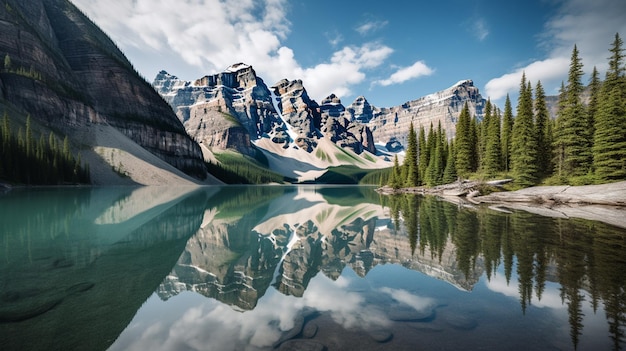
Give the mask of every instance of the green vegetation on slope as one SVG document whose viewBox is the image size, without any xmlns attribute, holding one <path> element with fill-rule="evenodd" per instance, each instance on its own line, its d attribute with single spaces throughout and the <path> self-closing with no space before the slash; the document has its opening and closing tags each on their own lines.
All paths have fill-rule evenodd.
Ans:
<svg viewBox="0 0 626 351">
<path fill-rule="evenodd" d="M 67 135 L 62 142 L 51 132 L 47 137 L 42 134 L 36 141 L 33 132 L 30 116 L 26 117 L 25 131 L 20 127 L 16 135 L 12 130 L 11 122 L 6 111 L 2 118 L 0 129 L 0 143 L 2 147 L 0 153 L 0 179 L 13 183 L 32 185 L 54 185 L 72 183 L 72 184 L 81 183 L 86 184 L 90 183 L 90 176 L 89 167 L 82 164 L 80 155 L 76 158 L 71 154 Z"/>
<path fill-rule="evenodd" d="M 254 158 L 241 154 L 229 152 L 214 154 L 220 163 L 215 164 L 213 163 L 206 163 L 208 172 L 227 184 L 256 184 L 279 183 L 284 183 L 290 180 L 270 170 L 267 165 L 267 161 L 261 152 L 257 152 Z"/>
</svg>

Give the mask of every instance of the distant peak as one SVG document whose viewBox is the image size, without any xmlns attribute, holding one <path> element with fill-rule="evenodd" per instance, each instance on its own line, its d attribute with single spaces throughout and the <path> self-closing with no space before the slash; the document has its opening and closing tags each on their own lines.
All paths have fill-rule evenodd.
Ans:
<svg viewBox="0 0 626 351">
<path fill-rule="evenodd" d="M 455 84 L 452 86 L 455 87 L 465 85 L 473 86 L 473 81 L 469 79 L 465 79 L 467 80 L 461 80 L 459 81 Z"/>
<path fill-rule="evenodd" d="M 244 63 L 237 63 L 230 66 L 225 70 L 228 72 L 236 72 L 243 69 L 247 69 L 251 67 L 251 66 Z"/>
<path fill-rule="evenodd" d="M 161 70 L 157 75 L 157 79 L 160 78 L 178 79 L 178 77 L 169 73 L 165 70 Z"/>
</svg>

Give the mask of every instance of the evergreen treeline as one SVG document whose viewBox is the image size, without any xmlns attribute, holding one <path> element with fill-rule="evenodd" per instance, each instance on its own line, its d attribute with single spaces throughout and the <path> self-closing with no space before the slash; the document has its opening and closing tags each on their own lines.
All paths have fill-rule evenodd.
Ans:
<svg viewBox="0 0 626 351">
<path fill-rule="evenodd" d="M 534 88 L 524 73 L 520 83 L 520 90 L 515 119 L 510 99 L 507 94 L 503 114 L 487 100 L 484 117 L 481 121 L 471 116 L 466 102 L 456 124 L 456 134 L 454 140 L 447 140 L 440 124 L 435 128 L 431 125 L 427 133 L 421 126 L 418 134 L 412 124 L 409 132 L 405 159 L 401 166 L 396 159 L 392 170 L 384 183 L 395 188 L 438 185 L 452 182 L 459 177 L 493 178 L 499 176 L 514 177 L 516 186 L 525 187 L 541 183 L 581 185 L 626 179 L 626 67 L 624 63 L 623 42 L 617 33 L 610 49 L 609 67 L 604 81 L 600 80 L 594 67 L 589 87 L 590 95 L 588 103 L 583 102 L 582 94 L 586 87 L 582 84 L 583 66 L 577 47 L 573 48 L 567 83 L 563 82 L 559 97 L 558 113 L 555 120 L 550 119 L 544 90 L 540 80 Z"/>
<path fill-rule="evenodd" d="M 26 130 L 19 129 L 18 133 L 14 134 L 11 129 L 8 115 L 5 111 L 2 120 L 0 138 L 1 149 L 0 154 L 0 179 L 15 183 L 30 185 L 54 185 L 72 183 L 90 184 L 90 172 L 88 166 L 82 164 L 80 154 L 76 159 L 70 152 L 69 142 L 66 136 L 62 143 L 52 132 L 46 137 L 42 133 L 37 141 L 32 132 L 30 116 L 26 118 Z"/>
<path fill-rule="evenodd" d="M 256 165 L 248 161 L 231 162 L 227 163 L 205 163 L 207 167 L 208 172 L 225 183 L 228 184 L 256 184 L 279 183 L 283 183 L 287 180 L 283 176 Z"/>
</svg>

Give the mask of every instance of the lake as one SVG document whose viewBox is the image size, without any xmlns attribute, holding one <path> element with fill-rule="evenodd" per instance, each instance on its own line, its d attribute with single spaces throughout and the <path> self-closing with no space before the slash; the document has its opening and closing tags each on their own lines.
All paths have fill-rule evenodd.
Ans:
<svg viewBox="0 0 626 351">
<path fill-rule="evenodd" d="M 0 349 L 5 350 L 524 350 L 614 350 L 626 348 L 626 229 L 580 219 L 547 218 L 521 211 L 491 209 L 451 203 L 438 198 L 413 195 L 379 196 L 372 187 L 292 186 L 217 187 L 119 187 L 15 189 L 0 196 Z"/>
</svg>

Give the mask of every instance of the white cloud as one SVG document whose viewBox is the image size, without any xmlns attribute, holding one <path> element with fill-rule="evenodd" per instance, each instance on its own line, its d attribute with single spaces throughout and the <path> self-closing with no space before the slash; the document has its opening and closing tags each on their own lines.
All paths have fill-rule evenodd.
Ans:
<svg viewBox="0 0 626 351">
<path fill-rule="evenodd" d="M 561 299 L 558 284 L 547 282 L 540 301 L 534 294 L 531 298 L 532 305 L 541 308 L 549 308 L 557 310 L 561 310 L 566 308 Z M 493 276 L 486 284 L 487 288 L 493 291 L 518 300 L 520 299 L 520 292 L 519 281 L 513 279 L 511 282 L 507 282 L 503 274 Z"/>
<path fill-rule="evenodd" d="M 351 93 L 351 87 L 364 81 L 366 76 L 365 71 L 380 66 L 394 50 L 383 44 L 374 42 L 338 48 L 327 61 L 305 68 L 296 60 L 293 50 L 283 44 L 290 30 L 290 23 L 287 19 L 287 0 L 241 1 L 193 0 L 175 2 L 168 0 L 118 0 L 114 2 L 99 0 L 74 0 L 75 4 L 84 11 L 127 52 L 139 53 L 142 62 L 133 61 L 143 75 L 149 77 L 162 69 L 167 69 L 184 79 L 191 80 L 206 74 L 215 74 L 238 62 L 250 63 L 269 86 L 282 79 L 303 79 L 306 88 L 312 98 L 319 100 L 332 93 L 342 96 Z M 387 22 L 372 22 L 361 29 L 371 31 L 384 27 Z M 189 71 L 194 76 L 185 76 L 178 69 Z M 337 46 L 342 37 L 338 35 L 333 40 Z M 155 72 L 147 72 L 141 68 L 150 66 Z M 182 61 L 172 62 L 180 57 Z"/>
<path fill-rule="evenodd" d="M 385 27 L 388 23 L 388 21 L 371 21 L 363 24 L 357 27 L 355 30 L 362 35 L 365 35 L 370 33 L 375 32 Z"/>
<path fill-rule="evenodd" d="M 351 94 L 351 86 L 358 84 L 364 81 L 366 77 L 364 70 L 371 69 L 379 66 L 393 53 L 393 49 L 380 43 L 367 43 L 359 47 L 346 47 L 334 53 L 330 62 L 319 64 L 313 67 L 305 69 L 295 69 L 293 77 L 285 76 L 289 79 L 301 78 L 310 96 L 318 101 L 330 94 L 335 93 L 339 97 Z"/>
<path fill-rule="evenodd" d="M 536 61 L 524 67 L 502 76 L 491 80 L 486 85 L 487 96 L 494 100 L 498 100 L 506 96 L 507 92 L 518 91 L 520 87 L 522 73 L 526 74 L 527 81 L 533 82 L 533 86 L 537 80 L 541 80 L 542 82 L 555 80 L 567 75 L 569 67 L 569 58 L 563 57 L 555 57 L 540 61 Z"/>
<path fill-rule="evenodd" d="M 549 54 L 543 59 L 535 61 L 525 66 L 491 80 L 486 85 L 486 95 L 495 101 L 509 93 L 518 91 L 522 72 L 526 72 L 527 77 L 533 84 L 540 79 L 545 86 L 556 86 L 566 79 L 572 50 L 575 44 L 578 47 L 583 64 L 583 70 L 589 74 L 595 65 L 601 72 L 605 70 L 607 65 L 608 50 L 615 34 L 619 33 L 623 37 L 626 32 L 626 2 L 622 0 L 600 0 L 596 1 L 578 0 L 565 0 L 560 2 L 559 10 L 545 23 L 545 30 L 540 37 L 540 47 L 547 50 Z"/>
<path fill-rule="evenodd" d="M 388 294 L 395 300 L 399 302 L 407 305 L 411 307 L 416 311 L 421 312 L 434 307 L 436 300 L 432 298 L 415 295 L 405 290 L 401 289 L 394 289 L 386 287 L 382 287 L 380 291 Z"/>
<path fill-rule="evenodd" d="M 434 70 L 426 65 L 424 61 L 419 61 L 410 66 L 404 67 L 399 69 L 388 78 L 386 79 L 376 81 L 372 84 L 379 84 L 377 85 L 387 86 L 395 84 L 399 84 L 405 82 L 409 80 L 418 78 L 424 76 L 428 76 L 434 73 Z"/>
</svg>

